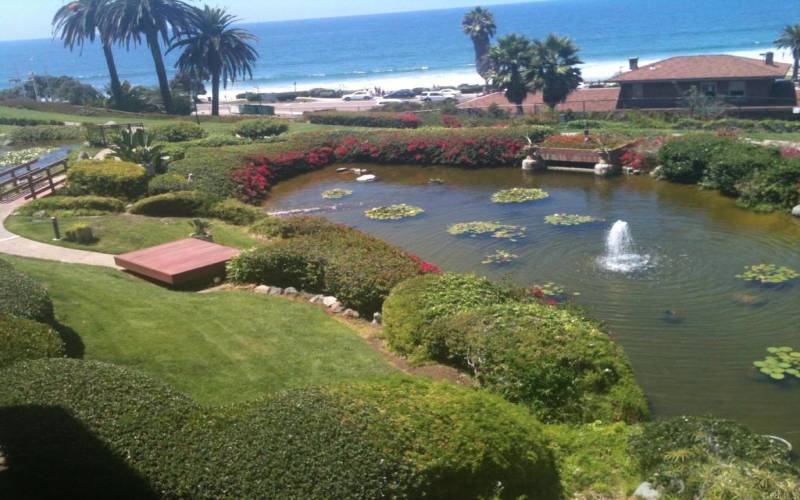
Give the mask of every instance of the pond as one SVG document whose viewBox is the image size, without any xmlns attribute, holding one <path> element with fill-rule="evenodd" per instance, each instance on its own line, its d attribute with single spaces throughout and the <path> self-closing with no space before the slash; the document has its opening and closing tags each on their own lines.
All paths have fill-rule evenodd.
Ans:
<svg viewBox="0 0 800 500">
<path fill-rule="evenodd" d="M 738 420 L 764 433 L 781 435 L 800 446 L 800 379 L 772 380 L 752 366 L 754 361 L 764 359 L 770 346 L 789 346 L 800 352 L 800 280 L 784 286 L 768 288 L 750 284 L 737 277 L 747 266 L 768 263 L 800 270 L 800 220 L 781 214 L 757 214 L 737 208 L 733 201 L 714 193 L 637 176 L 601 179 L 589 174 L 555 172 L 528 174 L 516 169 L 461 170 L 448 168 L 358 165 L 377 175 L 380 182 L 358 184 L 351 173 L 337 173 L 333 167 L 286 181 L 275 187 L 266 207 L 270 211 L 320 207 L 319 214 L 383 238 L 451 271 L 473 272 L 499 279 L 507 277 L 523 285 L 554 282 L 579 295 L 572 299 L 593 317 L 604 322 L 611 335 L 624 346 L 656 417 L 709 414 Z M 511 239 L 453 236 L 446 231 L 451 224 L 472 221 L 491 221 L 526 227 L 525 238 Z M 636 257 L 617 266 L 604 261 L 607 237 L 618 220 L 626 221 Z M 364 217 L 364 211 L 377 206 L 404 203 L 425 209 L 425 213 L 399 221 L 379 221 Z M 520 204 L 491 203 L 492 193 L 512 187 L 540 188 L 550 194 L 546 199 Z M 544 217 L 559 213 L 589 215 L 602 220 L 574 226 L 556 226 L 545 223 Z M 500 249 L 519 257 L 503 266 L 481 263 Z M 353 193 L 340 199 L 322 199 L 321 192 L 339 188 Z M 615 225 L 614 234 L 617 243 L 625 243 L 624 225 Z M 428 183 L 431 178 L 441 179 L 441 184 Z"/>
</svg>

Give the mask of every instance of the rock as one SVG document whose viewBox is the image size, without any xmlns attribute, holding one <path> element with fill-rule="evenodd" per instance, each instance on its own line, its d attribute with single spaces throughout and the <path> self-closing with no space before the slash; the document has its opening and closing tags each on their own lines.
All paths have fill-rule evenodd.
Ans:
<svg viewBox="0 0 800 500">
<path fill-rule="evenodd" d="M 349 318 L 356 319 L 360 317 L 359 313 L 356 311 L 352 309 L 346 309 L 342 314 L 344 317 Z"/>
<path fill-rule="evenodd" d="M 372 323 L 376 325 L 378 325 L 382 323 L 382 314 L 379 312 L 375 312 L 373 316 L 373 320 Z"/>
<path fill-rule="evenodd" d="M 368 175 L 363 175 L 356 178 L 357 183 L 358 182 L 371 182 L 376 180 L 378 178 L 373 174 L 366 174 Z"/>
<path fill-rule="evenodd" d="M 309 299 L 309 302 L 313 304 L 322 304 L 324 299 L 324 295 L 315 295 Z"/>
<path fill-rule="evenodd" d="M 343 312 L 345 310 L 344 306 L 341 303 L 337 302 L 334 305 L 329 308 L 330 311 L 335 314 L 339 314 Z"/>
<path fill-rule="evenodd" d="M 527 171 L 539 171 L 546 170 L 546 164 L 544 160 L 540 157 L 527 156 L 522 163 L 522 170 Z"/>
<path fill-rule="evenodd" d="M 792 209 L 791 214 L 796 217 L 800 217 L 800 205 L 797 205 Z"/>
<path fill-rule="evenodd" d="M 615 166 L 609 164 L 603 163 L 599 163 L 595 165 L 594 170 L 595 175 L 603 177 L 607 177 L 616 174 L 617 170 Z"/>
<path fill-rule="evenodd" d="M 299 294 L 299 297 L 307 301 L 310 301 L 314 296 L 313 294 L 303 291 L 302 290 Z"/>
<path fill-rule="evenodd" d="M 282 295 L 283 291 L 283 289 L 279 287 L 269 287 L 269 295 L 273 295 L 275 296 Z"/>
<path fill-rule="evenodd" d="M 87 152 L 86 151 L 82 151 L 78 154 L 77 159 L 79 161 L 87 160 L 90 158 Z"/>
<path fill-rule="evenodd" d="M 255 287 L 254 291 L 255 293 L 264 294 L 269 294 L 270 288 L 272 288 L 266 285 L 260 285 L 256 287 Z"/>
<path fill-rule="evenodd" d="M 321 303 L 327 307 L 331 307 L 334 305 L 339 303 L 338 299 L 336 297 L 330 296 L 324 296 Z"/>
<path fill-rule="evenodd" d="M 340 167 L 336 169 L 337 174 L 338 173 L 344 173 L 349 171 L 350 170 L 346 167 Z"/>
<path fill-rule="evenodd" d="M 293 287 L 287 287 L 287 288 L 283 290 L 283 294 L 289 296 L 295 296 L 299 294 L 299 292 Z"/>
<path fill-rule="evenodd" d="M 653 178 L 658 178 L 660 175 L 664 167 L 660 166 L 655 167 L 650 173 L 650 176 Z"/>
<path fill-rule="evenodd" d="M 639 485 L 635 491 L 633 496 L 636 498 L 648 500 L 655 500 L 660 498 L 661 496 L 660 492 L 654 488 L 652 484 L 648 482 L 644 482 Z"/>
</svg>

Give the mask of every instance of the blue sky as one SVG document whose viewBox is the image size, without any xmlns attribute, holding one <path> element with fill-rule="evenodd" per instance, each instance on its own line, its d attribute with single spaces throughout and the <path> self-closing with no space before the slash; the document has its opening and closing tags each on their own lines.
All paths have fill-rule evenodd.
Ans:
<svg viewBox="0 0 800 500">
<path fill-rule="evenodd" d="M 483 0 L 479 1 L 461 0 L 209 0 L 205 2 L 201 0 L 195 0 L 191 3 L 198 5 L 206 4 L 224 7 L 247 22 L 252 22 L 355 15 L 461 7 L 477 5 L 490 5 L 516 3 L 525 3 L 531 0 Z M 50 21 L 54 12 L 68 0 L 3 0 L 3 14 L 0 18 L 0 40 L 10 40 L 40 38 L 47 38 L 51 36 Z"/>
</svg>

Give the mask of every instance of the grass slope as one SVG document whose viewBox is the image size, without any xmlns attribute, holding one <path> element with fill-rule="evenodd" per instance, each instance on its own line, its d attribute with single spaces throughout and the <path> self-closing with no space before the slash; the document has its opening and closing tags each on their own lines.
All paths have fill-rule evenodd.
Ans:
<svg viewBox="0 0 800 500">
<path fill-rule="evenodd" d="M 386 377 L 397 373 L 352 330 L 328 316 L 316 307 L 279 298 L 240 292 L 226 292 L 203 294 L 168 291 L 115 270 L 18 258 L 7 258 L 14 266 L 41 281 L 47 288 L 53 300 L 59 321 L 77 334 L 85 347 L 84 358 L 108 362 L 134 368 L 161 379 L 205 405 L 220 405 L 254 399 L 266 393 L 292 388 Z"/>
<path fill-rule="evenodd" d="M 72 224 L 83 223 L 90 225 L 98 241 L 89 245 L 83 245 L 62 240 L 55 242 L 51 240 L 54 236 L 50 219 L 38 219 L 26 216 L 13 216 L 6 219 L 5 226 L 9 231 L 29 239 L 65 247 L 114 254 L 120 254 L 188 237 L 192 231 L 187 218 L 157 218 L 123 214 L 117 215 L 82 217 L 58 217 L 62 235 Z M 241 249 L 245 249 L 256 245 L 256 241 L 248 235 L 245 228 L 231 225 L 218 221 L 211 221 L 211 231 L 217 243 Z"/>
</svg>

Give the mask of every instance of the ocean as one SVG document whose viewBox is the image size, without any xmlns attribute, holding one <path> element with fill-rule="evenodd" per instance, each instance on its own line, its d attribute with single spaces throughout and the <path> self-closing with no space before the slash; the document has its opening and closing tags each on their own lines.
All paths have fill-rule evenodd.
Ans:
<svg viewBox="0 0 800 500">
<path fill-rule="evenodd" d="M 242 25 L 259 37 L 258 49 L 260 57 L 252 79 L 229 86 L 229 90 L 252 89 L 263 91 L 301 89 L 320 87 L 352 89 L 377 86 L 389 89 L 481 82 L 474 70 L 472 42 L 460 30 L 461 19 L 468 8 L 432 11 L 250 24 Z M 790 61 L 791 53 L 772 49 L 772 43 L 784 25 L 800 22 L 800 0 L 544 0 L 532 3 L 492 6 L 500 35 L 516 32 L 533 37 L 542 37 L 551 32 L 572 37 L 581 48 L 584 78 L 588 80 L 605 79 L 626 68 L 628 57 L 639 57 L 644 64 L 671 55 L 709 53 L 730 53 L 755 57 L 768 50 L 775 50 L 777 60 Z M 106 65 L 99 45 L 87 45 L 82 51 L 68 52 L 57 39 L 0 42 L 0 88 L 11 87 L 13 79 L 26 78 L 30 73 L 73 76 L 103 89 L 107 83 Z M 120 46 L 115 51 L 120 77 L 135 84 L 153 85 L 156 81 L 149 52 L 141 48 L 127 52 Z M 176 57 L 171 53 L 167 58 L 170 70 Z M 263 2 L 254 8 L 269 9 Z"/>
</svg>

